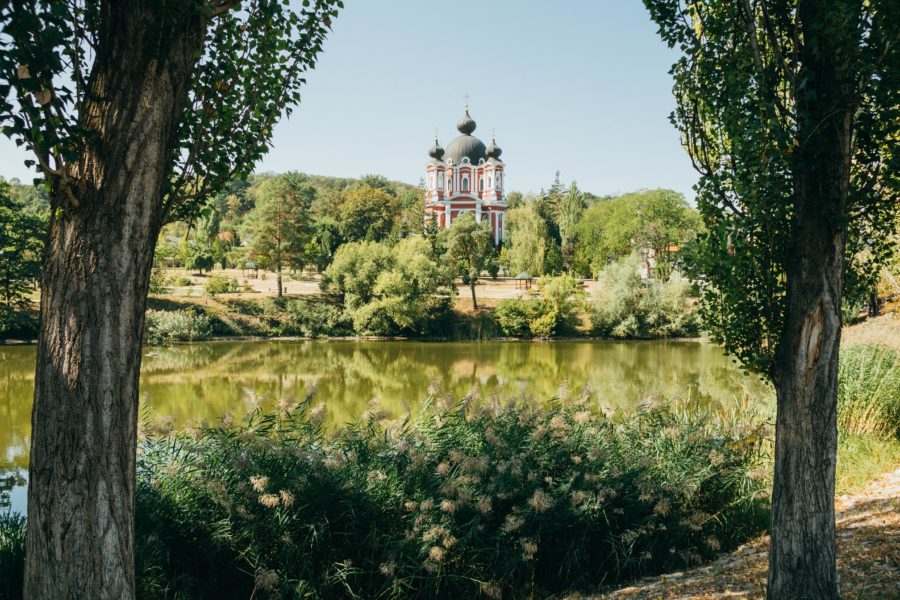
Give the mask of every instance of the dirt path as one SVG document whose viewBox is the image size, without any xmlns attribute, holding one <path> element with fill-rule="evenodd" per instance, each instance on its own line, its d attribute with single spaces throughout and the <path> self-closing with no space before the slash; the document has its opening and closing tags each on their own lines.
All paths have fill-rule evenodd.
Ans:
<svg viewBox="0 0 900 600">
<path fill-rule="evenodd" d="M 844 600 L 900 599 L 900 468 L 879 478 L 860 491 L 836 500 L 837 522 L 837 554 L 840 591 Z M 768 536 L 764 536 L 702 567 L 641 580 L 630 586 L 582 599 L 681 599 L 710 600 L 723 598 L 744 599 L 764 598 L 767 562 Z"/>
</svg>

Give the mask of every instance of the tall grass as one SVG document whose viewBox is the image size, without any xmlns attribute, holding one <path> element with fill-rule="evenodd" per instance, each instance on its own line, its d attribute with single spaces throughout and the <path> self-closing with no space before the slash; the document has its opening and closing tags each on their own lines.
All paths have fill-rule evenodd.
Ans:
<svg viewBox="0 0 900 600">
<path fill-rule="evenodd" d="M 840 371 L 838 387 L 838 425 L 841 433 L 847 435 L 873 435 L 889 437 L 900 435 L 900 352 L 886 346 L 873 344 L 858 344 L 842 348 L 840 358 Z"/>
<path fill-rule="evenodd" d="M 428 411 L 420 418 L 386 430 L 377 424 L 377 416 L 330 436 L 321 427 L 319 410 L 305 406 L 273 415 L 255 414 L 244 424 L 149 440 L 143 445 L 138 467 L 138 563 L 141 597 L 253 598 L 430 598 L 525 597 L 694 564 L 720 550 L 732 547 L 764 528 L 767 519 L 759 482 L 748 474 L 758 459 L 758 434 L 739 435 L 706 418 L 657 409 L 615 423 L 578 406 L 537 409 L 517 404 L 474 411 L 465 407 Z"/>
</svg>

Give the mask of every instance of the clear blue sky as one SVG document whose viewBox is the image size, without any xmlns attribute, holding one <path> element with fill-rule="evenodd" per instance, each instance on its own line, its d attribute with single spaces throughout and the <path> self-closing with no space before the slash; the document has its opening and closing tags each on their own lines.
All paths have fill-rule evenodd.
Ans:
<svg viewBox="0 0 900 600">
<path fill-rule="evenodd" d="M 697 178 L 667 117 L 674 105 L 668 71 L 676 56 L 659 39 L 642 3 L 636 0 L 456 0 L 450 3 L 416 0 L 346 0 L 346 8 L 335 22 L 316 70 L 309 75 L 299 110 L 276 128 L 272 149 L 257 171 L 298 170 L 316 174 L 354 177 L 371 172 L 415 184 L 421 177 L 436 127 L 444 147 L 457 133 L 454 125 L 463 112 L 464 94 L 470 94 L 470 113 L 479 125 L 475 134 L 488 143 L 493 128 L 507 164 L 509 189 L 527 192 L 550 186 L 557 168 L 566 182 L 575 178 L 583 189 L 600 195 L 653 187 L 670 187 L 692 198 L 691 186 Z M 0 175 L 28 180 L 31 176 L 22 163 L 27 155 L 4 137 L 0 142 Z"/>
</svg>

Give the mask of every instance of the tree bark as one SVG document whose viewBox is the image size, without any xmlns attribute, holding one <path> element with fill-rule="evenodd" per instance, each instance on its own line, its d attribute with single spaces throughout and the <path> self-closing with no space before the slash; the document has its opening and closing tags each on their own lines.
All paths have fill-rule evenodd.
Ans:
<svg viewBox="0 0 900 600">
<path fill-rule="evenodd" d="M 58 188 L 53 195 L 54 209 L 44 259 L 29 473 L 27 549 L 24 596 L 30 599 L 133 598 L 135 594 L 134 551 L 134 493 L 138 386 L 145 304 L 155 244 L 164 217 L 163 193 L 197 50 L 202 47 L 202 24 L 191 3 L 132 0 L 111 2 L 101 7 L 100 41 L 80 114 L 80 125 L 89 132 L 89 141 L 79 160 L 67 169 L 77 207 Z"/>
<path fill-rule="evenodd" d="M 851 84 L 840 71 L 841 45 L 855 40 L 852 19 L 848 22 L 828 0 L 808 0 L 799 4 L 804 38 L 800 79 L 806 82 L 797 104 L 799 145 L 795 159 L 795 204 L 787 266 L 787 304 L 783 329 L 773 370 L 777 399 L 773 515 L 769 561 L 768 594 L 769 599 L 839 599 L 835 561 L 834 485 L 837 441 L 836 412 L 845 239 L 844 226 L 850 174 L 850 143 L 852 126 Z"/>
<path fill-rule="evenodd" d="M 283 282 L 281 264 L 279 263 L 276 270 L 277 274 L 277 297 L 282 299 L 283 295 Z"/>
<path fill-rule="evenodd" d="M 470 288 L 473 304 L 473 310 L 478 310 L 478 308 L 475 289 L 475 285 L 474 281 L 470 280 Z"/>
</svg>

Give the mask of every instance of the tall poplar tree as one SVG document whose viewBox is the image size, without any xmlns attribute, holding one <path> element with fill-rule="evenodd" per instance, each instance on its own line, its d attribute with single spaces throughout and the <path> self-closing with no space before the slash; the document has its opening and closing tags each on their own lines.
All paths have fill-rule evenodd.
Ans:
<svg viewBox="0 0 900 600">
<path fill-rule="evenodd" d="M 0 120 L 5 134 L 29 149 L 51 192 L 51 216 L 44 256 L 29 476 L 25 598 L 134 598 L 134 501 L 138 388 L 144 315 L 154 249 L 162 224 L 190 214 L 230 180 L 247 175 L 269 146 L 273 125 L 298 102 L 304 72 L 314 64 L 340 0 L 305 0 L 297 11 L 278 0 L 10 0 L 0 5 Z"/>
<path fill-rule="evenodd" d="M 898 204 L 898 141 L 900 137 L 900 3 L 892 0 L 644 0 L 664 40 L 683 54 L 673 68 L 677 108 L 672 118 L 700 175 L 697 202 L 707 228 L 701 237 L 700 261 L 710 283 L 705 294 L 705 319 L 720 341 L 749 367 L 771 377 L 777 392 L 774 489 L 768 585 L 769 598 L 838 598 L 835 558 L 834 480 L 837 442 L 836 407 L 842 299 L 849 281 L 877 271 L 872 263 L 885 257 Z"/>
</svg>

